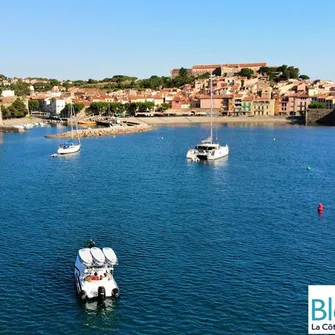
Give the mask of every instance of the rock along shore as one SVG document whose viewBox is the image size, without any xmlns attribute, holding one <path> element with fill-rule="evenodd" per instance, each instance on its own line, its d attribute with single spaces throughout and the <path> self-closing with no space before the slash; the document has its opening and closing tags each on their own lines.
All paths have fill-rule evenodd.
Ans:
<svg viewBox="0 0 335 335">
<path fill-rule="evenodd" d="M 78 130 L 80 138 L 86 137 L 90 137 L 109 136 L 124 134 L 136 133 L 148 131 L 153 129 L 153 126 L 145 123 L 138 123 L 140 122 L 134 123 L 128 122 L 123 124 L 110 127 L 102 128 L 94 128 L 82 129 Z M 70 131 L 58 134 L 48 135 L 44 136 L 47 138 L 67 138 L 71 137 L 71 132 Z M 76 135 L 76 130 L 75 133 Z"/>
</svg>

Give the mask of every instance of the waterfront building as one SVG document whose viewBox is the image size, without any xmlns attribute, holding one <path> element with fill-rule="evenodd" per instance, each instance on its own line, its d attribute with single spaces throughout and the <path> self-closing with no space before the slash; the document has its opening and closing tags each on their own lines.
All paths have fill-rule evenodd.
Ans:
<svg viewBox="0 0 335 335">
<path fill-rule="evenodd" d="M 335 96 L 328 96 L 325 100 L 325 108 L 328 109 L 335 109 Z"/>
<path fill-rule="evenodd" d="M 200 103 L 200 108 L 210 110 L 211 106 L 211 102 L 210 95 L 202 95 L 199 97 Z M 220 95 L 213 95 L 212 99 L 213 105 L 213 109 L 222 110 L 222 103 L 223 97 Z"/>
<path fill-rule="evenodd" d="M 275 100 L 273 99 L 258 97 L 253 100 L 253 110 L 252 115 L 257 116 L 272 116 L 274 115 L 275 105 Z"/>
<path fill-rule="evenodd" d="M 189 109 L 191 106 L 190 102 L 187 98 L 175 95 L 172 101 L 172 109 Z"/>
<path fill-rule="evenodd" d="M 241 110 L 241 114 L 244 115 L 252 115 L 253 113 L 253 102 L 254 98 L 253 96 L 250 96 L 242 98 Z"/>
</svg>

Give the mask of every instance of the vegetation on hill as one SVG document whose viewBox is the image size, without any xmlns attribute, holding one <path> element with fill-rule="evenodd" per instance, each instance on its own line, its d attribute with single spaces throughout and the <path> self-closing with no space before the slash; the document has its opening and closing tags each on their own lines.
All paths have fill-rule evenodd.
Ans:
<svg viewBox="0 0 335 335">
<path fill-rule="evenodd" d="M 270 81 L 278 82 L 283 81 L 285 81 L 291 79 L 308 79 L 310 78 L 306 75 L 300 75 L 300 69 L 293 66 L 284 65 L 277 67 L 261 67 L 258 72 L 260 74 L 264 74 L 268 76 Z"/>
<path fill-rule="evenodd" d="M 85 106 L 85 104 L 83 103 L 73 103 L 72 105 L 73 111 L 75 115 L 79 113 Z M 70 117 L 71 112 L 70 114 L 71 104 L 69 103 L 67 104 L 66 104 L 64 109 L 61 112 L 61 117 Z"/>
<path fill-rule="evenodd" d="M 39 111 L 40 107 L 39 101 L 37 100 L 30 100 L 29 99 L 28 104 L 29 111 Z"/>
<path fill-rule="evenodd" d="M 22 100 L 18 99 L 17 99 L 8 107 L 1 106 L 2 115 L 4 119 L 13 118 L 20 118 L 24 117 L 28 114 L 28 110 L 26 107 L 26 106 Z"/>
<path fill-rule="evenodd" d="M 154 102 L 135 102 L 127 103 L 123 104 L 123 103 L 99 102 L 93 102 L 90 106 L 90 112 L 95 115 L 99 115 L 103 114 L 108 115 L 123 115 L 126 111 L 131 115 L 135 115 L 136 112 L 144 112 L 153 110 L 155 106 Z M 168 104 L 163 104 L 160 108 L 162 111 L 167 109 L 171 106 Z"/>
<path fill-rule="evenodd" d="M 158 90 L 166 88 L 178 88 L 197 80 L 209 78 L 210 73 L 204 73 L 197 77 L 190 75 L 186 68 L 181 67 L 178 76 L 172 79 L 171 77 L 153 75 L 149 78 L 143 79 L 138 79 L 137 77 L 121 75 L 116 75 L 111 78 L 107 77 L 101 80 L 96 80 L 91 78 L 87 80 L 79 80 L 71 81 L 69 80 L 61 82 L 55 79 L 33 78 L 38 81 L 33 84 L 35 91 L 40 92 L 46 92 L 51 90 L 54 86 L 63 87 L 67 90 L 71 87 L 104 89 L 108 93 L 119 90 L 132 89 L 141 91 L 147 89 Z M 257 73 L 267 76 L 270 81 L 274 83 L 291 79 L 310 79 L 306 74 L 300 74 L 300 69 L 293 66 L 284 65 L 277 67 L 261 67 Z M 14 90 L 17 96 L 25 96 L 30 94 L 30 88 L 31 84 L 25 83 L 20 78 L 17 82 L 6 86 L 0 86 L 0 91 L 7 89 Z M 249 68 L 243 68 L 236 74 L 248 78 L 252 78 L 255 74 L 253 70 Z M 213 75 L 221 76 L 221 67 L 213 71 Z M 0 81 L 7 79 L 6 76 L 0 74 Z"/>
</svg>

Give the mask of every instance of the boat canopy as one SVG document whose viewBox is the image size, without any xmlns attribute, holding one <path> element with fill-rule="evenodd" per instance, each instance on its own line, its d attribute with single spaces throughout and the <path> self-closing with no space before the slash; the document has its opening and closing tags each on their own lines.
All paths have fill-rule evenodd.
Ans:
<svg viewBox="0 0 335 335">
<path fill-rule="evenodd" d="M 196 149 L 203 150 L 210 150 L 217 149 L 219 148 L 219 144 L 215 143 L 211 144 L 200 144 L 196 146 Z"/>
<path fill-rule="evenodd" d="M 93 258 L 94 263 L 98 265 L 103 265 L 105 262 L 105 256 L 101 249 L 97 247 L 94 247 L 90 249 L 91 254 Z"/>
<path fill-rule="evenodd" d="M 80 261 L 84 264 L 88 266 L 92 265 L 93 261 L 93 259 L 89 248 L 83 248 L 78 251 L 78 255 L 80 259 Z"/>
<path fill-rule="evenodd" d="M 105 247 L 102 249 L 107 261 L 113 265 L 118 264 L 118 260 L 116 255 L 113 249 L 109 247 Z"/>
</svg>

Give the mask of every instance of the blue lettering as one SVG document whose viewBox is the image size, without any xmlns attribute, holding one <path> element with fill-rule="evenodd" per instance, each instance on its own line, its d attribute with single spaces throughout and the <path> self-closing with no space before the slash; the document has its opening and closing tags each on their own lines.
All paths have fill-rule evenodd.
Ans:
<svg viewBox="0 0 335 335">
<path fill-rule="evenodd" d="M 328 299 L 329 305 L 328 307 L 329 313 L 328 312 L 329 317 L 329 321 L 333 320 L 332 319 L 332 298 L 329 297 Z"/>
<path fill-rule="evenodd" d="M 325 319 L 327 314 L 324 310 L 325 304 L 323 300 L 319 299 L 312 299 L 312 320 L 315 321 L 319 321 Z M 322 313 L 322 317 L 316 317 L 316 312 L 320 312 Z M 316 304 L 319 303 L 322 305 L 318 307 L 317 308 Z"/>
</svg>

